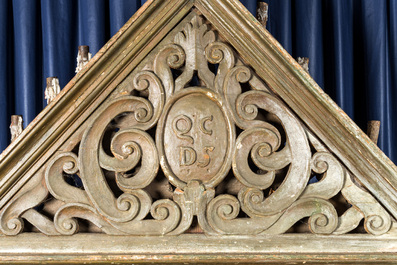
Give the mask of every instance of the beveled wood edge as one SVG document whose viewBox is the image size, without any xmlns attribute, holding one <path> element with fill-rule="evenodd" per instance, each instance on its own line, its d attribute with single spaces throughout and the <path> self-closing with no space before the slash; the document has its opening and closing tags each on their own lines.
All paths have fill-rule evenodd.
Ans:
<svg viewBox="0 0 397 265">
<path fill-rule="evenodd" d="M 317 134 L 320 138 L 358 178 L 374 196 L 378 198 L 396 219 L 397 217 L 397 168 L 393 163 L 342 110 L 316 83 L 282 47 L 271 35 L 268 31 L 264 29 L 248 10 L 239 2 L 235 0 L 218 1 L 212 0 L 196 0 L 196 6 L 217 29 L 234 47 L 248 64 L 254 68 L 257 74 L 267 82 L 270 87 L 299 117 L 308 127 Z"/>
<path fill-rule="evenodd" d="M 47 236 L 40 234 L 32 234 L 26 233 L 12 238 L 0 237 L 0 262 L 24 262 L 37 263 L 44 262 L 49 263 L 54 262 L 58 264 L 79 262 L 89 263 L 109 262 L 132 263 L 156 262 L 191 263 L 203 262 L 208 263 L 237 262 L 241 263 L 248 262 L 264 263 L 275 262 L 280 263 L 309 261 L 318 263 L 334 261 L 343 262 L 394 262 L 397 258 L 397 236 L 386 235 L 378 237 L 360 234 L 354 235 L 322 236 L 310 234 L 290 234 L 267 236 L 232 236 L 212 237 L 201 234 L 186 234 L 173 237 L 160 237 L 112 236 L 100 234 L 79 234 L 72 236 L 60 236 L 52 237 L 49 241 Z"/>
<path fill-rule="evenodd" d="M 122 71 L 122 69 L 137 57 L 151 51 L 147 47 L 147 43 L 156 37 L 160 29 L 176 16 L 184 17 L 193 4 L 192 1 L 180 0 L 151 1 L 145 3 L 138 11 L 104 46 L 85 67 L 68 83 L 55 100 L 44 109 L 29 125 L 23 132 L 0 156 L 0 200 L 13 188 L 22 177 L 54 144 L 64 133 L 73 122 L 78 119 L 81 114 L 89 108 L 91 112 L 95 110 L 92 103 Z M 0 207 L 7 202 L 2 200 Z M 162 41 L 159 37 L 156 42 Z M 152 48 L 157 44 L 153 42 Z M 155 19 L 147 19 L 150 17 Z"/>
</svg>

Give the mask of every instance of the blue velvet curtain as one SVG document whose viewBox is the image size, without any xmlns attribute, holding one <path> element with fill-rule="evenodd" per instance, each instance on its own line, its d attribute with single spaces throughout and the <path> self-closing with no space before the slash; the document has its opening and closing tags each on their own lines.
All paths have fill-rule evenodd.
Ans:
<svg viewBox="0 0 397 265">
<path fill-rule="evenodd" d="M 393 161 L 397 163 L 397 104 L 393 104 L 397 99 L 397 1 L 393 0 L 267 0 L 269 11 L 268 29 L 293 57 L 310 57 L 309 71 L 313 78 L 362 129 L 366 130 L 367 120 L 381 120 L 379 146 Z M 89 45 L 91 53 L 95 54 L 106 42 L 137 10 L 146 1 L 137 0 L 0 0 L 0 94 L 0 149 L 3 150 L 9 143 L 9 133 L 10 115 L 15 114 L 23 115 L 26 127 L 46 105 L 44 98 L 45 78 L 51 76 L 58 76 L 62 88 L 74 75 L 78 45 Z M 255 15 L 256 0 L 243 0 L 242 3 Z"/>
</svg>

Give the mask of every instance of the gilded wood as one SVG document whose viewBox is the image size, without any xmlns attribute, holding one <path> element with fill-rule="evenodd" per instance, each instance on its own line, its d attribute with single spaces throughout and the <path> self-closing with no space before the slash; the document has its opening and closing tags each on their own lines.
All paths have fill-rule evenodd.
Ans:
<svg viewBox="0 0 397 265">
<path fill-rule="evenodd" d="M 308 261 L 327 262 L 335 258 L 342 262 L 378 260 L 388 262 L 395 257 L 393 207 L 389 208 L 393 195 L 368 183 L 384 177 L 362 171 L 373 164 L 364 165 L 354 159 L 361 150 L 340 154 L 340 150 L 356 146 L 368 138 L 353 139 L 345 132 L 356 125 L 339 126 L 325 135 L 328 123 L 318 119 L 316 111 L 331 119 L 348 121 L 326 96 L 322 95 L 307 73 L 301 69 L 236 1 L 158 1 L 148 2 L 105 47 L 77 75 L 51 106 L 43 111 L 34 123 L 2 155 L 0 170 L 2 176 L 0 208 L 0 243 L 9 242 L 17 244 L 22 256 L 8 258 L 15 251 L 6 244 L 0 248 L 0 260 L 47 262 L 51 260 L 70 262 L 138 262 L 142 261 L 181 262 L 244 262 L 304 262 Z M 345 139 L 351 143 L 349 147 L 339 146 Z M 38 242 L 34 246 L 26 245 L 29 240 Z M 305 109 L 309 101 L 313 109 Z M 350 249 L 342 248 L 342 241 Z"/>
<path fill-rule="evenodd" d="M 195 0 L 196 6 L 203 14 L 217 29 L 223 37 L 227 39 L 242 57 L 246 61 L 255 69 L 258 75 L 266 81 L 270 88 L 286 102 L 310 129 L 314 131 L 324 142 L 346 165 L 368 189 L 375 196 L 386 206 L 393 216 L 397 218 L 397 168 L 390 160 L 327 95 L 323 92 L 309 75 L 298 67 L 296 62 L 280 45 L 252 16 L 238 1 L 218 1 Z"/>
<path fill-rule="evenodd" d="M 390 216 L 371 195 L 354 184 L 348 171 L 301 123 L 288 107 L 272 94 L 251 68 L 245 65 L 230 45 L 221 40 L 217 34 L 196 11 L 192 11 L 165 38 L 117 87 L 81 127 L 83 132 L 70 139 L 77 144 L 66 151 L 58 151 L 44 167 L 44 172 L 35 176 L 36 184 L 5 205 L 0 213 L 0 231 L 9 236 L 31 231 L 25 228 L 26 222 L 47 235 L 72 235 L 80 232 L 81 219 L 89 222 L 88 233 L 95 228 L 107 234 L 154 235 L 178 235 L 187 232 L 196 216 L 200 230 L 209 235 L 281 234 L 290 231 L 299 231 L 294 224 L 309 216 L 305 230 L 318 234 L 347 233 L 356 228 L 363 218 L 366 232 L 376 235 L 385 234 L 390 230 L 392 223 Z M 172 197 L 156 195 L 157 189 L 151 184 L 166 178 L 173 187 Z M 239 182 L 235 192 L 216 190 L 220 183 L 227 182 L 226 178 Z M 333 198 L 340 193 L 352 206 Z M 344 203 L 347 210 L 336 212 Z M 309 183 L 310 178 L 317 178 L 317 182 Z M 216 64 L 215 71 L 211 71 L 211 64 Z M 46 212 L 47 204 L 53 205 Z"/>
<path fill-rule="evenodd" d="M 84 234 L 67 237 L 53 237 L 50 242 L 46 236 L 25 234 L 15 237 L 14 242 L 5 242 L 0 249 L 0 261 L 5 262 L 33 264 L 41 263 L 50 264 L 139 264 L 143 263 L 150 264 L 158 263 L 163 264 L 278 264 L 394 264 L 397 257 L 395 251 L 397 238 L 393 236 L 374 237 L 369 235 L 355 236 L 344 235 L 334 236 L 302 235 L 283 235 L 260 237 L 233 236 L 221 237 L 216 239 L 201 235 L 187 234 L 176 237 L 154 237 L 106 236 L 95 234 Z M 15 249 L 15 244 L 20 247 Z M 350 253 L 345 252 L 350 249 Z"/>
<path fill-rule="evenodd" d="M 14 194 L 34 173 L 48 159 L 48 155 L 55 151 L 70 136 L 89 115 L 107 96 L 117 83 L 110 84 L 110 80 L 125 79 L 124 67 L 127 74 L 148 52 L 169 30 L 176 23 L 190 10 L 192 3 L 181 0 L 182 1 L 148 1 L 99 52 L 95 55 L 86 68 L 75 76 L 61 92 L 62 96 L 58 97 L 57 103 L 50 108 L 45 108 L 25 130 L 20 137 L 9 146 L 0 156 L 1 163 L 0 172 L 0 205 L 4 205 L 9 199 L 9 195 Z M 151 45 L 147 46 L 147 41 L 154 39 Z M 129 42 L 132 38 L 134 43 Z M 151 17 L 156 19 L 147 19 Z M 148 26 L 152 27 L 150 31 Z M 143 47 L 147 49 L 142 51 Z M 34 164 L 34 168 L 30 168 Z"/>
</svg>

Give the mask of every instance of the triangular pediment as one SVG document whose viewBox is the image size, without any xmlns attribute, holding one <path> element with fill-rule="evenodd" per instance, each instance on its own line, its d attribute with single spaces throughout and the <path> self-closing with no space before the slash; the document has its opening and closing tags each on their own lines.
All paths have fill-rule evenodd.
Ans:
<svg viewBox="0 0 397 265">
<path fill-rule="evenodd" d="M 105 255 L 115 256 L 114 261 L 120 261 L 123 255 L 130 255 L 128 261 L 136 260 L 138 252 L 151 260 L 173 261 L 167 254 L 177 252 L 176 260 L 183 262 L 196 255 L 204 255 L 203 260 L 212 260 L 217 253 L 231 251 L 229 259 L 250 258 L 258 262 L 272 253 L 329 253 L 319 247 L 299 250 L 294 244 L 294 240 L 304 240 L 307 247 L 315 242 L 338 244 L 344 240 L 353 247 L 355 240 L 394 238 L 397 209 L 395 201 L 396 167 L 335 104 L 238 1 L 154 1 L 146 3 L 72 81 L 63 89 L 61 93 L 3 153 L 0 162 L 0 230 L 10 242 L 20 245 L 27 257 L 32 258 L 27 241 L 49 242 L 36 253 L 64 252 L 71 256 L 97 252 L 104 261 Z M 396 244 L 383 242 L 371 250 L 356 248 L 352 252 L 362 252 L 368 255 L 384 251 L 392 253 Z M 212 252 L 204 247 L 213 238 L 219 243 Z M 6 256 L 13 252 L 11 245 L 0 250 L 0 254 Z M 96 240 L 110 242 L 110 250 L 105 250 Z M 344 249 L 335 245 L 330 252 L 341 255 Z M 91 261 L 83 257 L 79 259 L 67 258 L 64 262 Z M 147 250 L 136 244 L 152 244 Z M 125 243 L 116 242 L 121 237 Z"/>
</svg>

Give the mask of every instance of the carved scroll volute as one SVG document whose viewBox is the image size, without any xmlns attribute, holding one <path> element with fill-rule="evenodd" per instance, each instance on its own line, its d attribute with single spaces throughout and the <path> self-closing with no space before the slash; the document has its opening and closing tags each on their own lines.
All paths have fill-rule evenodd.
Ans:
<svg viewBox="0 0 397 265">
<path fill-rule="evenodd" d="M 299 227 L 296 223 L 307 216 L 310 231 L 317 234 L 343 234 L 355 229 L 363 218 L 366 231 L 374 235 L 386 234 L 392 226 L 392 219 L 385 209 L 369 193 L 355 185 L 348 171 L 328 149 L 302 123 L 285 104 L 273 95 L 253 69 L 245 65 L 232 47 L 222 41 L 195 10 L 183 19 L 183 25 L 178 25 L 148 55 L 83 124 L 85 131 L 78 146 L 78 155 L 72 152 L 55 153 L 49 160 L 17 195 L 0 212 L 0 231 L 7 235 L 15 235 L 23 231 L 25 220 L 46 235 L 72 235 L 79 231 L 80 218 L 88 221 L 107 234 L 120 235 L 179 235 L 190 229 L 195 215 L 202 231 L 209 235 L 234 235 L 280 234 Z M 175 188 L 165 192 L 161 187 L 160 196 L 151 197 L 157 192 L 160 166 L 166 178 Z M 339 217 L 331 199 L 339 198 L 340 193 L 348 202 L 350 207 Z M 66 175 L 78 175 L 84 184 L 82 188 L 71 186 L 65 180 Z M 41 213 L 36 206 L 46 202 L 49 193 L 53 196 Z M 308 184 L 311 174 L 321 177 L 317 183 Z M 224 187 L 216 187 L 228 176 Z M 72 142 L 79 142 L 78 136 L 72 135 Z M 242 129 L 237 138 L 236 127 Z M 152 139 L 154 128 L 156 142 Z"/>
<path fill-rule="evenodd" d="M 78 232 L 79 224 L 76 218 L 88 220 L 92 223 L 101 228 L 102 231 L 109 234 L 121 234 L 121 231 L 119 231 L 111 225 L 99 215 L 97 213 L 95 209 L 89 205 L 77 203 L 69 203 L 59 208 L 54 217 L 54 223 L 57 230 L 63 235 L 72 235 Z"/>
<path fill-rule="evenodd" d="M 344 184 L 345 178 L 345 172 L 343 168 L 339 162 L 330 153 L 324 152 L 318 152 L 313 155 L 311 162 L 311 168 L 315 173 L 323 175 L 320 181 L 312 184 L 308 185 L 301 197 L 314 197 L 326 199 L 326 200 L 331 198 L 337 194 L 340 191 Z"/>
<path fill-rule="evenodd" d="M 254 107 L 253 109 L 249 104 L 246 111 L 237 106 L 237 100 L 239 96 L 242 92 L 241 83 L 248 83 L 252 86 L 259 86 L 257 87 L 253 87 L 254 89 L 259 91 L 261 90 L 266 91 L 266 88 L 251 71 L 247 66 L 241 64 L 228 69 L 228 71 L 224 79 L 222 90 L 228 108 L 231 113 L 236 125 L 242 129 L 246 129 L 255 127 L 259 127 L 266 128 L 279 136 L 279 132 L 274 126 L 267 122 L 257 118 L 257 109 Z"/>
<path fill-rule="evenodd" d="M 226 194 L 222 194 L 211 200 L 206 211 L 206 215 L 209 224 L 213 230 L 220 234 L 229 234 L 234 235 L 238 234 L 249 235 L 255 235 L 263 232 L 273 225 L 280 217 L 282 213 L 277 214 L 270 216 L 251 218 L 237 218 L 240 211 L 240 202 L 236 197 Z"/>
<path fill-rule="evenodd" d="M 305 188 L 310 176 L 310 162 L 311 152 L 305 132 L 299 122 L 279 101 L 268 93 L 260 91 L 252 91 L 241 94 L 238 98 L 236 105 L 237 113 L 243 118 L 247 120 L 253 119 L 257 116 L 258 108 L 263 109 L 277 116 L 283 125 L 287 139 L 285 146 L 281 151 L 276 150 L 280 143 L 277 143 L 276 134 L 268 129 L 250 129 L 241 134 L 237 140 L 237 147 L 234 156 L 233 169 L 236 176 L 242 183 L 250 187 L 242 190 L 239 195 L 242 205 L 243 210 L 251 216 L 273 215 L 286 209 L 299 197 Z M 271 172 L 282 168 L 289 165 L 288 172 L 282 184 L 269 197 L 265 198 L 261 189 L 271 186 L 273 174 Z M 241 162 L 243 158 L 247 156 L 250 151 L 253 159 L 253 160 L 258 167 L 271 173 L 259 176 L 247 168 L 245 162 Z M 246 137 L 253 137 L 251 140 L 245 141 Z M 266 179 L 257 180 L 258 177 Z"/>
<path fill-rule="evenodd" d="M 237 97 L 241 94 L 242 90 L 240 83 L 246 83 L 251 79 L 252 75 L 251 70 L 247 67 L 243 65 L 237 65 L 228 71 L 223 84 L 223 94 L 228 107 L 230 112 L 231 112 L 236 125 L 243 129 L 245 129 L 265 123 L 261 121 L 256 121 L 253 119 L 245 120 L 238 115 L 236 107 L 236 103 Z"/>
<path fill-rule="evenodd" d="M 157 76 L 161 79 L 165 92 L 167 100 L 173 95 L 175 88 L 174 82 L 174 78 L 170 68 L 176 69 L 182 66 L 185 61 L 186 56 L 184 50 L 178 45 L 174 44 L 170 44 L 163 47 L 160 51 L 156 56 L 154 60 L 154 71 Z"/>
<path fill-rule="evenodd" d="M 208 222 L 215 231 L 222 234 L 281 234 L 285 232 L 290 228 L 298 221 L 305 217 L 309 217 L 309 228 L 313 233 L 324 234 L 329 234 L 333 232 L 337 226 L 338 220 L 336 211 L 332 204 L 326 200 L 314 198 L 306 198 L 297 200 L 283 212 L 272 215 L 264 216 L 260 216 L 253 218 L 237 218 L 240 209 L 239 202 L 234 196 L 226 195 L 220 195 L 210 202 L 207 209 L 207 214 Z"/>
<path fill-rule="evenodd" d="M 120 131 L 113 137 L 111 147 L 113 153 L 119 153 L 123 152 L 126 156 L 130 155 L 136 152 L 140 155 L 139 160 L 141 160 L 141 166 L 139 172 L 135 174 L 124 173 L 128 170 L 119 170 L 115 167 L 116 175 L 116 181 L 121 190 L 126 191 L 143 188 L 150 184 L 155 177 L 157 173 L 159 163 L 158 156 L 155 144 L 150 135 L 138 129 L 126 129 L 121 131 Z M 134 168 L 138 163 L 133 163 L 130 168 Z M 116 152 L 117 148 L 121 151 Z"/>
<path fill-rule="evenodd" d="M 164 89 L 160 80 L 157 75 L 150 71 L 142 71 L 135 75 L 132 82 L 134 89 L 139 91 L 143 91 L 147 90 L 149 94 L 148 99 L 151 103 L 153 107 L 154 111 L 152 121 L 148 123 L 152 126 L 157 122 L 162 111 L 164 107 L 165 101 L 165 94 Z"/>
<path fill-rule="evenodd" d="M 78 160 L 77 156 L 73 153 L 69 152 L 65 152 L 58 155 L 53 158 L 48 165 L 45 173 L 45 177 L 46 185 L 52 196 L 59 200 L 66 202 L 73 202 L 87 204 L 89 205 L 90 203 L 89 199 L 84 190 L 72 186 L 67 183 L 64 178 L 64 173 L 73 175 L 77 173 L 79 169 L 78 165 Z"/>
<path fill-rule="evenodd" d="M 275 176 L 275 169 L 280 169 L 289 164 L 290 160 L 289 147 L 283 148 L 288 152 L 282 152 L 285 156 L 276 155 L 281 152 L 273 152 L 280 147 L 280 143 L 281 139 L 280 135 L 266 128 L 257 127 L 245 131 L 240 134 L 237 140 L 234 158 L 233 168 L 237 179 L 243 184 L 248 187 L 263 189 L 268 188 L 273 183 Z M 258 174 L 252 171 L 249 165 L 248 160 L 250 153 L 252 158 L 256 165 L 262 169 L 268 171 L 264 174 Z M 272 155 L 277 157 L 280 159 L 273 159 L 270 157 L 269 161 L 273 164 L 265 167 L 266 159 L 264 162 L 262 167 L 261 160 Z"/>
<path fill-rule="evenodd" d="M 24 212 L 38 205 L 47 197 L 48 193 L 45 182 L 43 177 L 42 180 L 32 188 L 14 200 L 5 207 L 2 211 L 0 215 L 0 228 L 1 232 L 7 235 L 16 235 L 23 231 L 24 223 L 21 217 Z"/>
<path fill-rule="evenodd" d="M 134 118 L 138 123 L 136 127 L 144 129 L 149 129 L 152 125 L 150 121 L 153 115 L 153 108 L 150 102 L 141 98 L 130 96 L 126 96 L 114 100 L 106 104 L 102 111 L 94 121 L 84 135 L 80 145 L 79 160 L 81 176 L 85 189 L 96 209 L 103 215 L 110 220 L 117 222 L 125 222 L 133 219 L 139 211 L 139 203 L 134 195 L 125 193 L 116 199 L 113 193 L 110 189 L 100 166 L 99 155 L 99 151 L 102 147 L 102 136 L 106 128 L 112 119 L 118 115 L 124 113 L 133 113 L 130 118 Z M 135 145 L 133 138 L 131 141 L 127 141 L 123 149 L 125 157 L 132 153 Z M 156 173 L 158 166 L 154 159 L 151 169 Z M 151 173 L 151 179 L 156 175 Z M 120 130 L 119 135 L 125 133 Z M 146 132 L 140 131 L 144 136 Z M 156 153 L 155 149 L 151 151 Z M 138 128 L 135 132 L 139 131 Z"/>
<path fill-rule="evenodd" d="M 265 233 L 268 234 L 279 234 L 284 233 L 293 225 L 299 220 L 305 217 L 309 217 L 308 224 L 310 229 L 312 233 L 321 234 L 331 234 L 336 228 L 338 224 L 338 216 L 336 211 L 333 205 L 328 201 L 322 199 L 316 198 L 304 198 L 296 201 L 286 210 L 277 222 L 268 229 Z"/>
<path fill-rule="evenodd" d="M 213 64 L 219 64 L 217 72 L 215 79 L 214 86 L 215 90 L 219 93 L 222 93 L 223 86 L 226 77 L 229 70 L 233 68 L 235 64 L 235 57 L 233 51 L 227 44 L 220 42 L 213 42 L 208 45 L 205 50 L 205 53 L 208 61 Z"/>
<path fill-rule="evenodd" d="M 235 129 L 221 98 L 218 94 L 211 90 L 197 87 L 186 88 L 175 95 L 167 104 L 159 122 L 156 133 L 156 141 L 160 157 L 160 163 L 164 173 L 171 183 L 180 189 L 184 189 L 188 182 L 194 180 L 198 180 L 207 188 L 213 188 L 225 177 L 231 165 L 231 156 L 233 148 L 235 135 Z"/>
<path fill-rule="evenodd" d="M 390 230 L 392 223 L 391 217 L 387 212 L 372 195 L 358 187 L 352 180 L 352 176 L 346 170 L 346 179 L 345 184 L 341 191 L 341 192 L 348 202 L 353 205 L 340 217 L 340 223 L 338 228 L 336 234 L 346 233 L 357 227 L 360 221 L 364 218 L 364 227 L 367 232 L 376 235 L 380 235 L 386 233 Z"/>
</svg>

